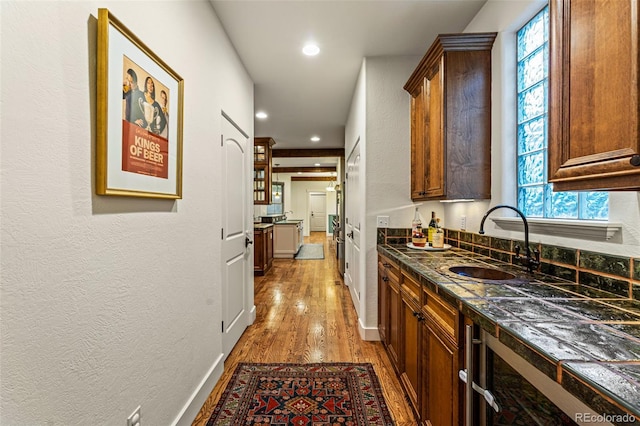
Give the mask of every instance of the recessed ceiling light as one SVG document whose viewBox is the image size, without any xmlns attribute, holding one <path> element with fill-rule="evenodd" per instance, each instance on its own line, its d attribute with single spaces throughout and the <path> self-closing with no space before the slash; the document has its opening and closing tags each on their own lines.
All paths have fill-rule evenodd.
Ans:
<svg viewBox="0 0 640 426">
<path fill-rule="evenodd" d="M 297 174 L 302 174 L 302 172 L 298 171 Z"/>
<path fill-rule="evenodd" d="M 317 167 L 321 166 L 320 165 L 320 163 L 315 163 L 314 165 Z"/>
<path fill-rule="evenodd" d="M 316 136 L 314 136 L 309 139 L 313 142 L 317 142 L 320 141 L 320 137 Z"/>
<path fill-rule="evenodd" d="M 269 116 L 263 111 L 260 111 L 255 114 L 256 118 L 261 119 L 265 119 Z"/>
<path fill-rule="evenodd" d="M 317 55 L 320 51 L 320 48 L 315 44 L 310 43 L 306 45 L 305 45 L 303 49 L 302 50 L 305 55 L 309 56 L 313 56 Z"/>
</svg>

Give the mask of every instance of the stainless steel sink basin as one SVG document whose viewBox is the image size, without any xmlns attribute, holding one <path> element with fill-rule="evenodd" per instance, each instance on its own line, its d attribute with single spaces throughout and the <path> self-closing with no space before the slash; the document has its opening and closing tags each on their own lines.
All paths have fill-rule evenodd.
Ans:
<svg viewBox="0 0 640 426">
<path fill-rule="evenodd" d="M 453 266 L 449 267 L 449 271 L 461 276 L 479 279 L 484 279 L 496 281 L 516 279 L 516 275 L 501 270 L 479 266 Z"/>
</svg>

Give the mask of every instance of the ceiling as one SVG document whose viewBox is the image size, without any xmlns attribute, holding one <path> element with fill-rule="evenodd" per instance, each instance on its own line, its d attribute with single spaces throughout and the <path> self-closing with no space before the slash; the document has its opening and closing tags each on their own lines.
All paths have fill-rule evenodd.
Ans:
<svg viewBox="0 0 640 426">
<path fill-rule="evenodd" d="M 255 112 L 262 110 L 269 114 L 266 120 L 255 119 L 254 133 L 256 137 L 272 137 L 276 142 L 274 149 L 308 149 L 343 148 L 345 127 L 359 71 L 364 57 L 374 56 L 423 55 L 438 33 L 461 33 L 487 0 L 447 0 L 443 1 L 423 0 L 288 0 L 284 1 L 268 0 L 211 0 L 216 13 L 254 83 L 254 102 Z M 285 166 L 313 166 L 315 159 L 275 158 L 273 162 Z M 317 56 L 310 57 L 302 54 L 302 46 L 312 40 L 322 49 Z M 320 164 L 335 163 L 335 158 L 325 158 Z M 318 142 L 311 142 L 310 138 L 316 134 L 322 139 Z"/>
</svg>

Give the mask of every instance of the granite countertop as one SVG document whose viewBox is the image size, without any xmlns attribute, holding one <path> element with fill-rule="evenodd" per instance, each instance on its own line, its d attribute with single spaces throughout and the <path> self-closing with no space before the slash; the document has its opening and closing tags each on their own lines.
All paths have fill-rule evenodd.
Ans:
<svg viewBox="0 0 640 426">
<path fill-rule="evenodd" d="M 296 225 L 304 221 L 302 220 L 304 219 L 288 219 L 286 220 L 275 222 L 276 225 Z"/>
<path fill-rule="evenodd" d="M 254 229 L 266 229 L 274 226 L 273 225 L 272 223 L 271 223 L 254 223 Z"/>
<path fill-rule="evenodd" d="M 523 269 L 479 254 L 456 248 L 440 252 L 415 250 L 402 245 L 383 245 L 378 245 L 378 252 L 399 262 L 402 270 L 419 278 L 421 282 L 484 329 L 583 402 L 602 414 L 632 414 L 640 421 L 640 302 L 617 295 L 540 273 L 530 274 Z M 459 276 L 447 270 L 452 265 L 471 265 L 491 267 L 510 272 L 517 277 L 507 281 L 491 281 Z"/>
</svg>

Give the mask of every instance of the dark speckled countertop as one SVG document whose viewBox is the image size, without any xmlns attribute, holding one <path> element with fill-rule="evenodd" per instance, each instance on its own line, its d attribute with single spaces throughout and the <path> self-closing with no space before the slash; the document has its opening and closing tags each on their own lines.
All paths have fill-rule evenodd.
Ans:
<svg viewBox="0 0 640 426">
<path fill-rule="evenodd" d="M 378 252 L 398 261 L 402 270 L 420 278 L 421 283 L 439 294 L 445 300 L 552 379 L 558 382 L 572 394 L 602 414 L 619 414 L 630 413 L 640 420 L 640 302 L 540 273 L 529 274 L 519 267 L 464 250 L 455 248 L 439 252 L 415 250 L 402 245 L 378 245 Z M 455 265 L 469 265 L 486 266 L 508 271 L 516 275 L 515 279 L 501 282 L 462 277 L 452 273 L 447 268 Z"/>
</svg>

